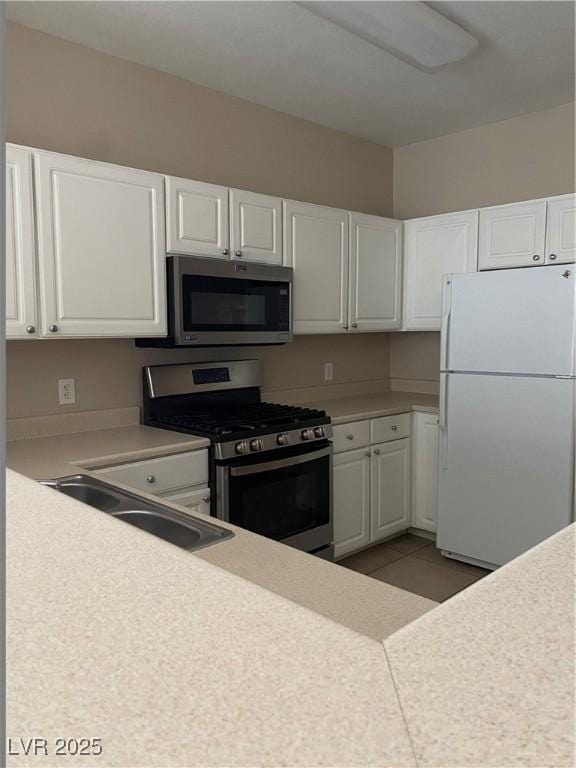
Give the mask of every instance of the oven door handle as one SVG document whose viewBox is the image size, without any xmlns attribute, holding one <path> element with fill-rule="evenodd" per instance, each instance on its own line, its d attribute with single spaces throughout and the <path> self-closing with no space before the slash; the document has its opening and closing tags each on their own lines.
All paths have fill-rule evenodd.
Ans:
<svg viewBox="0 0 576 768">
<path fill-rule="evenodd" d="M 329 446 L 320 450 L 279 460 L 256 464 L 256 465 L 236 466 L 230 467 L 230 475 L 236 477 L 258 474 L 299 464 L 303 464 L 328 455 L 332 454 L 332 447 Z"/>
</svg>

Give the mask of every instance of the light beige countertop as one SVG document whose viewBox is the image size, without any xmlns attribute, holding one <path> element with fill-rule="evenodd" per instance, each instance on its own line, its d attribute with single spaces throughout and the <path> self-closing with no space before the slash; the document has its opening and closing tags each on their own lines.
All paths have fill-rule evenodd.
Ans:
<svg viewBox="0 0 576 768">
<path fill-rule="evenodd" d="M 137 425 L 45 437 L 31 438 L 8 442 L 6 448 L 6 462 L 8 467 L 25 475 L 38 479 L 48 479 L 78 473 L 83 467 L 95 467 L 134 461 L 205 448 L 211 444 L 208 439 L 171 431 Z"/>
<path fill-rule="evenodd" d="M 307 403 L 302 403 L 303 407 L 323 408 L 331 418 L 332 424 L 338 424 L 396 414 L 411 411 L 419 411 L 437 413 L 439 406 L 439 397 L 435 395 L 395 391 L 382 392 L 384 393 L 350 396 L 341 398 L 329 399 Z"/>
<path fill-rule="evenodd" d="M 74 765 L 115 766 L 458 766 L 573 766 L 574 642 L 574 525 L 379 643 L 207 562 L 208 556 L 195 556 L 9 471 L 7 479 L 8 686 L 8 735 L 15 738 L 42 735 L 53 749 L 56 736 L 101 737 L 105 752 L 98 758 L 74 758 Z M 57 765 L 71 758 L 11 758 L 10 765 Z M 294 552 L 303 564 L 313 558 Z"/>
</svg>

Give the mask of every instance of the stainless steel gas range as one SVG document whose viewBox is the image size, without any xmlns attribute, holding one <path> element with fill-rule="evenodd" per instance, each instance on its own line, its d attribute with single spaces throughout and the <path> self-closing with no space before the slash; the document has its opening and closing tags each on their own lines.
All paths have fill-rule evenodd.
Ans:
<svg viewBox="0 0 576 768">
<path fill-rule="evenodd" d="M 261 373 L 259 360 L 234 361 L 146 367 L 144 373 L 142 422 L 146 425 L 208 437 L 211 443 L 210 452 L 211 515 L 262 535 L 328 559 L 333 557 L 332 484 L 332 453 L 330 420 L 324 411 L 262 402 L 260 393 Z"/>
</svg>

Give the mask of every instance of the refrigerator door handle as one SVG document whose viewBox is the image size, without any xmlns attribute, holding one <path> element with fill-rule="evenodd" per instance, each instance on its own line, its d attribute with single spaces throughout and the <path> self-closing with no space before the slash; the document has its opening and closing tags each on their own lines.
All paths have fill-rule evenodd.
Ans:
<svg viewBox="0 0 576 768">
<path fill-rule="evenodd" d="M 447 416 L 448 382 L 448 374 L 442 373 L 440 374 L 439 425 L 439 462 L 441 469 L 447 469 L 448 461 L 448 420 Z"/>
<path fill-rule="evenodd" d="M 442 305 L 441 328 L 440 370 L 445 371 L 448 367 L 448 346 L 450 326 L 451 308 L 451 292 L 452 274 L 447 274 L 443 276 L 442 291 Z"/>
</svg>

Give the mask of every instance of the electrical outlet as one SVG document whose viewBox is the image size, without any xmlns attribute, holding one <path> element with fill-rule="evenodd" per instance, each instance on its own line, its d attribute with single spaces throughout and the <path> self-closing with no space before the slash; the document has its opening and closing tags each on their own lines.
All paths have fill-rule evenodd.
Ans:
<svg viewBox="0 0 576 768">
<path fill-rule="evenodd" d="M 61 405 L 76 404 L 75 379 L 58 379 L 59 403 Z"/>
<path fill-rule="evenodd" d="M 333 381 L 334 375 L 334 367 L 333 363 L 329 362 L 324 364 L 324 381 Z"/>
</svg>

